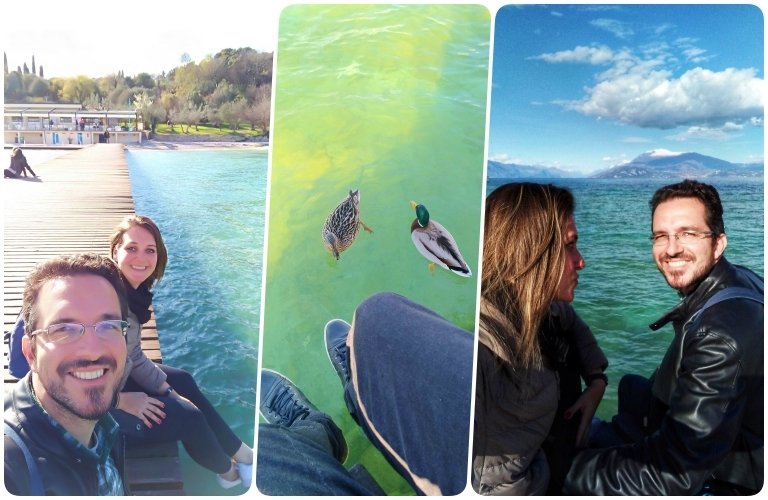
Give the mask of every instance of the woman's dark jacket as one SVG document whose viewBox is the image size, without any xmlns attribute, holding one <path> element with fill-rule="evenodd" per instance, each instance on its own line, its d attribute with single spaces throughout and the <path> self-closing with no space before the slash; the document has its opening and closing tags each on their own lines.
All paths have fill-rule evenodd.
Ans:
<svg viewBox="0 0 768 500">
<path fill-rule="evenodd" d="M 29 388 L 28 379 L 32 373 L 28 373 L 25 377 L 19 380 L 10 392 L 6 394 L 4 420 L 15 429 L 29 449 L 36 462 L 43 481 L 46 496 L 53 495 L 79 496 L 84 495 L 98 495 L 97 464 L 93 459 L 81 454 L 64 440 L 60 431 L 53 427 L 47 415 L 35 402 Z M 15 495 L 29 495 L 29 476 L 23 454 L 10 437 L 6 436 L 4 454 L 4 477 L 6 490 Z M 116 441 L 111 454 L 122 476 L 124 467 L 124 440 L 121 434 Z M 129 487 L 124 480 L 124 488 Z"/>
<path fill-rule="evenodd" d="M 764 316 L 762 303 L 746 299 L 733 299 L 721 302 L 707 309 L 689 325 L 685 325 L 716 291 L 729 287 L 743 287 L 758 290 L 762 296 L 763 279 L 745 268 L 733 265 L 722 257 L 705 279 L 674 308 L 650 327 L 656 329 L 671 321 L 674 327 L 675 337 L 653 377 L 652 391 L 654 403 L 647 436 L 642 442 L 612 448 L 587 450 L 577 455 L 566 479 L 564 494 L 613 495 L 690 495 L 700 492 L 705 482 L 732 485 L 744 492 L 758 492 L 763 484 L 764 383 L 763 378 L 764 348 Z"/>
</svg>

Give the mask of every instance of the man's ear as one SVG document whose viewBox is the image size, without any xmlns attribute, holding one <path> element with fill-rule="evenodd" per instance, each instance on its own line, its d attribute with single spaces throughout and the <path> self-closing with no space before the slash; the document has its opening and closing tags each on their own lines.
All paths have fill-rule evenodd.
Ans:
<svg viewBox="0 0 768 500">
<path fill-rule="evenodd" d="M 715 241 L 715 247 L 714 256 L 716 263 L 720 258 L 724 252 L 727 247 L 727 238 L 725 233 L 719 235 Z"/>
<path fill-rule="evenodd" d="M 29 336 L 25 335 L 22 338 L 22 351 L 30 367 L 30 370 L 34 372 L 36 371 L 36 358 L 34 350 L 32 344 L 32 340 Z"/>
</svg>

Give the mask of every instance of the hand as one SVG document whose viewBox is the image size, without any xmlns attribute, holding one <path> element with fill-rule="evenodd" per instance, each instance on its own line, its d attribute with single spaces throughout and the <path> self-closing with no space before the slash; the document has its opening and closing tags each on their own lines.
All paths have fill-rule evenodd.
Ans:
<svg viewBox="0 0 768 500">
<path fill-rule="evenodd" d="M 120 396 L 118 408 L 140 419 L 148 428 L 152 428 L 152 423 L 161 424 L 166 415 L 162 409 L 165 404 L 161 401 L 149 396 L 145 393 L 141 392 L 122 392 Z"/>
<path fill-rule="evenodd" d="M 564 414 L 564 419 L 569 420 L 576 414 L 580 412 L 581 417 L 576 437 L 576 447 L 583 448 L 587 446 L 591 422 L 598 406 L 603 397 L 606 385 L 602 380 L 598 379 L 593 381 L 588 388 L 584 391 L 575 404 L 566 410 Z"/>
</svg>

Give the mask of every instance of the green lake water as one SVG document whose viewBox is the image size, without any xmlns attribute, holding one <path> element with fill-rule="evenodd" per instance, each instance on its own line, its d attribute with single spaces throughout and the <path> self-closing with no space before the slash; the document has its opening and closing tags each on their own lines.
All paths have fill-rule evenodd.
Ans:
<svg viewBox="0 0 768 500">
<path fill-rule="evenodd" d="M 362 463 L 388 493 L 412 493 L 406 483 L 396 474 L 350 418 L 343 403 L 341 385 L 324 351 L 323 326 L 332 318 L 351 320 L 356 305 L 376 291 L 394 291 L 422 304 L 467 330 L 474 331 L 482 192 L 490 16 L 485 7 L 461 5 L 304 5 L 285 8 L 280 19 L 272 143 L 262 367 L 279 370 L 293 380 L 320 409 L 330 415 L 342 427 L 351 450 L 347 464 Z M 474 276 L 464 279 L 439 267 L 432 274 L 410 239 L 410 226 L 416 215 L 408 203 L 413 200 L 426 205 L 432 217 L 452 232 Z M 351 189 L 359 189 L 361 218 L 375 233 L 361 232 L 337 262 L 323 245 L 321 233 L 325 219 Z"/>
<path fill-rule="evenodd" d="M 245 150 L 233 151 L 223 150 L 167 151 L 135 150 L 127 153 L 132 188 L 137 213 L 150 216 L 160 227 L 169 257 L 164 277 L 155 288 L 153 300 L 164 363 L 191 372 L 203 392 L 240 439 L 252 446 L 254 441 L 258 355 L 267 171 L 267 151 Z M 187 495 L 238 495 L 246 490 L 240 486 L 227 491 L 218 486 L 214 474 L 192 460 L 179 445 L 185 491 Z"/>
</svg>

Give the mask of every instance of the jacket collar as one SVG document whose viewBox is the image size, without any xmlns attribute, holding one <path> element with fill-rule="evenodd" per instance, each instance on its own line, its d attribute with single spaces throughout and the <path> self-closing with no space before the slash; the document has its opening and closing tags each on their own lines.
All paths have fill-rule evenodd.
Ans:
<svg viewBox="0 0 768 500">
<path fill-rule="evenodd" d="M 734 271 L 733 267 L 723 255 L 720 259 L 710 271 L 710 272 L 688 296 L 682 296 L 682 301 L 656 321 L 649 325 L 649 328 L 655 331 L 661 328 L 669 322 L 684 321 L 699 309 L 705 303 L 708 298 L 718 290 L 728 286 L 729 277 Z"/>
<path fill-rule="evenodd" d="M 95 460 L 91 451 L 84 447 L 78 448 L 73 446 L 64 435 L 65 429 L 52 423 L 52 419 L 36 401 L 31 388 L 31 380 L 32 372 L 28 372 L 24 377 L 17 382 L 13 389 L 11 397 L 11 405 L 5 404 L 5 420 L 16 429 L 23 429 L 22 433 L 25 438 L 35 443 L 35 445 L 47 450 L 52 454 L 70 458 L 80 458 L 86 460 Z M 100 423 L 104 422 L 106 433 L 105 437 L 109 436 L 108 450 L 120 429 L 110 414 L 106 414 Z"/>
</svg>

